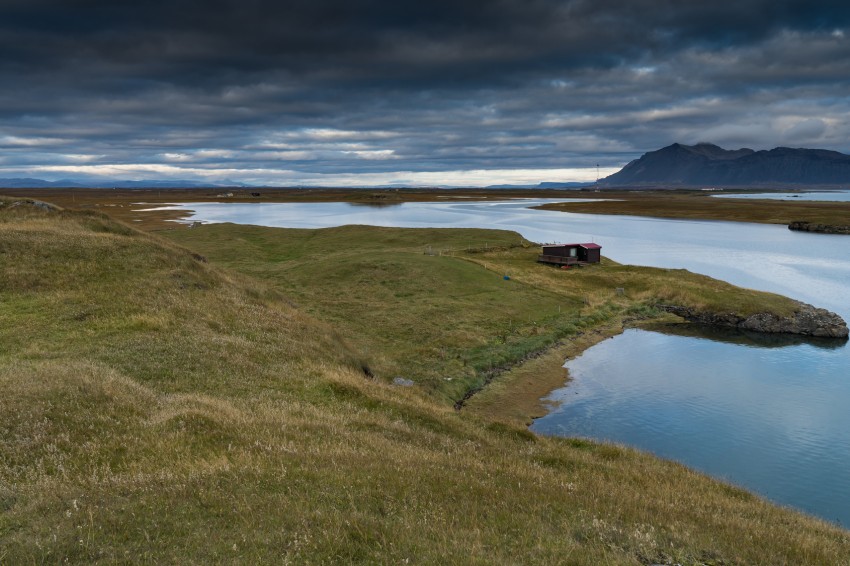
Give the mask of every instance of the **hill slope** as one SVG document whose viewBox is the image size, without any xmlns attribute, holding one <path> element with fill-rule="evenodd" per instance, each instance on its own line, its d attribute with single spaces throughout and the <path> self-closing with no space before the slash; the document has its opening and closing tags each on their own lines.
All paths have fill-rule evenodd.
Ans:
<svg viewBox="0 0 850 566">
<path fill-rule="evenodd" d="M 834 151 L 810 149 L 796 149 L 781 147 L 766 151 L 755 151 L 745 148 L 737 150 L 725 150 L 715 145 L 705 143 L 689 146 L 676 143 L 656 151 L 646 153 L 640 158 L 627 164 L 622 170 L 601 180 L 599 184 L 613 186 L 662 185 L 691 186 L 745 186 L 771 184 L 787 185 L 800 184 L 840 185 L 850 183 L 850 156 Z"/>
<path fill-rule="evenodd" d="M 202 257 L 98 215 L 65 211 L 0 199 L 0 535 L 0 562 L 309 563 L 639 563 L 660 562 L 735 564 L 840 563 L 850 559 L 848 532 L 765 503 L 742 491 L 632 450 L 582 441 L 539 438 L 522 429 L 456 412 L 408 388 L 397 388 L 364 376 L 363 363 L 329 325 L 318 321 L 263 284 L 207 264 Z"/>
</svg>

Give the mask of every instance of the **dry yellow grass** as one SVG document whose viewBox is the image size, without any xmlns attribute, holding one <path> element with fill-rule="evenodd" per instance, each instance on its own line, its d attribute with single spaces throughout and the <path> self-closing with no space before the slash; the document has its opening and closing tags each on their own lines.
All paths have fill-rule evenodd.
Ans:
<svg viewBox="0 0 850 566">
<path fill-rule="evenodd" d="M 457 412 L 412 388 L 398 388 L 364 375 L 362 361 L 328 323 L 317 320 L 265 285 L 205 263 L 187 251 L 97 216 L 57 211 L 17 210 L 0 200 L 0 502 L 0 563 L 113 563 L 624 564 L 850 564 L 849 532 L 763 502 L 740 490 L 624 447 L 536 437 L 521 427 Z"/>
</svg>

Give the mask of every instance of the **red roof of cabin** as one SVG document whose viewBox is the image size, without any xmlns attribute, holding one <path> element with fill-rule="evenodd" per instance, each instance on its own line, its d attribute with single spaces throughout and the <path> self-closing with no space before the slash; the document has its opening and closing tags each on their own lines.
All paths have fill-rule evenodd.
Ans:
<svg viewBox="0 0 850 566">
<path fill-rule="evenodd" d="M 601 245 L 593 243 L 573 243 L 569 244 L 557 244 L 545 245 L 542 247 L 574 247 L 578 246 L 587 249 L 601 249 Z"/>
</svg>

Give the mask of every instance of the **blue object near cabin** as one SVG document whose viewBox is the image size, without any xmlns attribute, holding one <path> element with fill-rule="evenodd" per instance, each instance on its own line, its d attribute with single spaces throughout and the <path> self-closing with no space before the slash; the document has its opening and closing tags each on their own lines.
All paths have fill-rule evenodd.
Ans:
<svg viewBox="0 0 850 566">
<path fill-rule="evenodd" d="M 506 280 L 510 280 L 510 277 L 507 275 L 506 275 L 502 277 L 504 278 L 502 279 Z"/>
</svg>

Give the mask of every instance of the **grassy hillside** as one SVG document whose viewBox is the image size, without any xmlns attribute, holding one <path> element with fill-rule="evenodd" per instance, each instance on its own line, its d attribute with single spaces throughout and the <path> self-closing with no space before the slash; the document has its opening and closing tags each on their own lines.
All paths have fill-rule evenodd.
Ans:
<svg viewBox="0 0 850 566">
<path fill-rule="evenodd" d="M 421 230 L 390 229 L 358 226 L 321 230 L 291 230 L 229 225 L 214 225 L 168 233 L 170 238 L 210 256 L 211 261 L 268 282 L 312 314 L 332 324 L 356 344 L 362 356 L 368 356 L 376 374 L 390 379 L 396 376 L 411 379 L 447 401 L 457 401 L 483 373 L 521 358 L 525 354 L 544 348 L 560 336 L 573 331 L 589 316 L 577 297 L 517 283 L 501 273 L 485 271 L 477 264 L 444 254 L 455 246 L 507 247 L 529 245 L 516 234 L 502 231 L 425 229 Z M 591 318 L 611 315 L 607 312 Z"/>
<path fill-rule="evenodd" d="M 395 229 L 361 226 L 348 226 L 319 230 L 282 229 L 222 224 L 164 232 L 171 239 L 206 255 L 212 262 L 265 281 L 315 316 L 332 324 L 354 344 L 379 377 L 410 379 L 437 396 L 453 403 L 501 371 L 560 342 L 609 325 L 621 329 L 623 320 L 657 315 L 652 306 L 658 303 L 673 303 L 726 312 L 735 311 L 748 315 L 763 310 L 787 313 L 793 310 L 792 302 L 780 296 L 737 288 L 727 283 L 684 271 L 623 266 L 604 258 L 602 264 L 565 271 L 536 263 L 540 248 L 513 232 L 465 229 Z M 534 402 L 564 381 L 563 371 L 555 371 L 554 382 L 528 391 Z M 506 391 L 514 405 L 518 390 Z M 560 370 L 564 357 L 555 360 L 555 370 Z"/>
<path fill-rule="evenodd" d="M 522 428 L 459 412 L 414 388 L 395 387 L 365 375 L 362 338 L 343 338 L 350 327 L 334 323 L 336 312 L 317 318 L 302 296 L 286 297 L 274 285 L 218 268 L 215 261 L 96 215 L 40 208 L 0 199 L 0 473 L 0 563 L 410 563 L 518 563 L 637 564 L 646 563 L 781 564 L 850 562 L 850 533 L 763 502 L 742 491 L 628 449 L 580 441 L 537 438 Z M 493 273 L 466 262 L 453 274 L 436 277 L 474 284 Z"/>
</svg>

